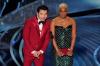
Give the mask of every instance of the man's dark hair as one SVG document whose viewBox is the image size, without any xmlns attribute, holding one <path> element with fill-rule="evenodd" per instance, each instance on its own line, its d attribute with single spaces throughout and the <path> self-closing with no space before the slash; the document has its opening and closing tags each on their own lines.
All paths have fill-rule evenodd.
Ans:
<svg viewBox="0 0 100 66">
<path fill-rule="evenodd" d="M 48 13 L 48 7 L 44 5 L 41 5 L 41 7 L 40 5 L 37 9 L 38 14 L 40 10 L 47 10 Z"/>
</svg>

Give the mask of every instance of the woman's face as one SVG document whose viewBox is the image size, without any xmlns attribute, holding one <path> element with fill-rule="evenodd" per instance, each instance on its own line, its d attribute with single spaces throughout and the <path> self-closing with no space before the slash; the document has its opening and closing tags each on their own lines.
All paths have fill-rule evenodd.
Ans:
<svg viewBox="0 0 100 66">
<path fill-rule="evenodd" d="M 61 18 L 65 18 L 67 14 L 67 8 L 63 7 L 59 9 L 59 15 Z"/>
</svg>

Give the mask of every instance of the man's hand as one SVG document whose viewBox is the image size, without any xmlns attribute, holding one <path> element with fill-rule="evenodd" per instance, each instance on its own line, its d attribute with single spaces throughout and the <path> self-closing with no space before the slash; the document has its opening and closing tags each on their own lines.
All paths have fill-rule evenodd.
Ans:
<svg viewBox="0 0 100 66">
<path fill-rule="evenodd" d="M 31 54 L 33 54 L 34 57 L 39 58 L 40 55 L 43 54 L 43 51 L 39 50 L 41 51 L 32 51 Z"/>
<path fill-rule="evenodd" d="M 39 51 L 37 51 L 38 56 L 42 55 L 41 54 L 41 52 Z"/>
<path fill-rule="evenodd" d="M 40 51 L 37 51 L 38 56 L 39 56 L 44 53 L 41 49 Z"/>
<path fill-rule="evenodd" d="M 34 57 L 38 57 L 39 55 L 38 56 L 38 51 L 32 51 L 31 54 L 33 54 Z"/>
</svg>

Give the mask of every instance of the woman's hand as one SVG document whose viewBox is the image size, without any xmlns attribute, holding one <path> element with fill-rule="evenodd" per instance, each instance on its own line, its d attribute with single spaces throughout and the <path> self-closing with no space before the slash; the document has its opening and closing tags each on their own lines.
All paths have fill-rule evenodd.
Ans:
<svg viewBox="0 0 100 66">
<path fill-rule="evenodd" d="M 57 55 L 61 57 L 61 56 L 65 55 L 60 51 L 57 51 Z"/>
<path fill-rule="evenodd" d="M 68 49 L 67 54 L 68 56 L 72 56 L 73 54 L 73 50 L 72 49 Z"/>
</svg>

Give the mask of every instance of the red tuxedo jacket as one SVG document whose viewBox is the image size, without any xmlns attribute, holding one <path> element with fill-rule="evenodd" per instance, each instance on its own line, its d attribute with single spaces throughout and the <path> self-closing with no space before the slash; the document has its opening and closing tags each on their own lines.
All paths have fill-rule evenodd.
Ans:
<svg viewBox="0 0 100 66">
<path fill-rule="evenodd" d="M 42 30 L 41 35 L 40 34 L 38 21 L 36 17 L 35 16 L 25 21 L 25 24 L 23 30 L 23 35 L 24 45 L 23 52 L 24 50 L 24 55 L 28 55 L 33 57 L 33 55 L 31 53 L 32 51 L 37 50 L 37 51 L 42 50 L 45 52 L 46 49 L 48 45 L 50 38 L 50 20 L 47 19 L 45 22 L 45 23 Z"/>
</svg>

